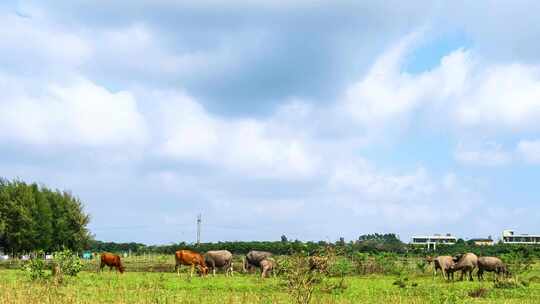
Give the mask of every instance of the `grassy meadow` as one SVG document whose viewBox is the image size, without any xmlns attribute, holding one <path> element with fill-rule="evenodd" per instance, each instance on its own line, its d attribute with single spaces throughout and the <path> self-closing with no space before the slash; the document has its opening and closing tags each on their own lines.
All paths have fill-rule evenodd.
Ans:
<svg viewBox="0 0 540 304">
<path fill-rule="evenodd" d="M 283 278 L 277 277 L 262 279 L 256 274 L 236 274 L 233 278 L 229 278 L 220 273 L 215 277 L 210 276 L 203 278 L 195 276 L 190 280 L 185 268 L 179 277 L 171 269 L 167 272 L 129 271 L 121 275 L 113 271 L 106 270 L 101 273 L 89 271 L 94 265 L 90 263 L 87 271 L 83 271 L 76 277 L 68 277 L 62 285 L 56 285 L 49 280 L 41 281 L 31 281 L 22 271 L 15 269 L 0 269 L 0 304 L 9 303 L 19 304 L 42 303 L 213 303 L 294 303 L 294 298 L 289 294 Z M 395 284 L 398 276 L 374 274 L 359 276 L 345 276 L 342 284 L 345 288 L 338 289 L 326 287 L 338 285 L 339 278 L 330 278 L 317 287 L 313 295 L 312 303 L 540 303 L 540 268 L 537 263 L 534 269 L 524 277 L 529 283 L 527 287 L 521 285 L 516 288 L 494 288 L 493 276 L 489 274 L 483 282 L 473 282 L 463 281 L 445 282 L 440 276 L 433 279 L 430 268 L 424 273 L 415 272 L 408 273 L 402 287 Z M 155 265 L 161 271 L 170 266 L 170 260 L 164 257 L 162 262 Z M 131 261 L 133 269 L 136 262 Z"/>
</svg>

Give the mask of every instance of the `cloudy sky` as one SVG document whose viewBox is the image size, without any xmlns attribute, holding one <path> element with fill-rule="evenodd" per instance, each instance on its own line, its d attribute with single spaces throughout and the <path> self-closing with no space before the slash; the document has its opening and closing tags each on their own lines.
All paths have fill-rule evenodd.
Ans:
<svg viewBox="0 0 540 304">
<path fill-rule="evenodd" d="M 158 1 L 2 1 L 0 14 L 0 176 L 25 180 L 71 191 L 81 198 L 92 218 L 90 228 L 98 240 L 133 241 L 155 244 L 195 240 L 196 214 L 203 214 L 203 241 L 234 240 L 278 240 L 283 233 L 291 239 L 316 240 L 356 239 L 361 233 L 394 232 L 407 242 L 412 234 L 453 233 L 460 237 L 498 237 L 503 229 L 513 228 L 520 232 L 539 232 L 540 196 L 540 30 L 539 1 L 425 1 L 277 1 L 218 0 Z"/>
</svg>

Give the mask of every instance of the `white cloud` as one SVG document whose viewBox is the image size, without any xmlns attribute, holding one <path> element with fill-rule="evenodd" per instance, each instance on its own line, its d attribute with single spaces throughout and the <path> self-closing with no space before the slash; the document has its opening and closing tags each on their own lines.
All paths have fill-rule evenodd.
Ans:
<svg viewBox="0 0 540 304">
<path fill-rule="evenodd" d="M 421 33 L 414 33 L 407 36 L 380 56 L 364 78 L 347 89 L 343 109 L 350 113 L 352 119 L 368 128 L 379 127 L 384 127 L 388 125 L 406 125 L 409 117 L 422 106 L 433 107 L 438 107 L 441 101 L 459 96 L 460 92 L 465 86 L 470 67 L 470 54 L 463 50 L 457 50 L 441 59 L 440 65 L 432 70 L 417 74 L 409 74 L 401 70 L 406 55 L 420 39 Z"/>
<path fill-rule="evenodd" d="M 158 117 L 161 129 L 156 131 L 162 134 L 162 141 L 159 145 L 159 152 L 163 155 L 181 161 L 196 161 L 219 166 L 228 170 L 244 172 L 248 172 L 257 177 L 277 177 L 284 178 L 311 177 L 317 169 L 318 162 L 317 157 L 310 152 L 306 141 L 292 133 L 277 132 L 280 126 L 276 126 L 271 120 L 265 121 L 250 119 L 235 119 L 227 120 L 211 115 L 198 103 L 192 98 L 184 94 L 176 92 L 156 93 L 156 99 L 162 100 Z"/>
<path fill-rule="evenodd" d="M 50 24 L 42 18 L 22 18 L 16 15 L 10 14 L 3 14 L 0 10 L 0 62 L 9 68 L 16 68 L 27 72 L 33 74 L 44 69 L 49 74 L 56 70 L 61 70 L 67 67 L 77 67 L 84 63 L 91 57 L 93 50 L 92 46 L 75 31 L 67 31 L 62 28 L 58 28 Z"/>
<path fill-rule="evenodd" d="M 434 177 L 424 168 L 420 167 L 412 172 L 398 174 L 386 173 L 364 162 L 359 164 L 349 164 L 337 167 L 329 181 L 330 188 L 334 202 L 343 208 L 351 210 L 359 216 L 370 218 L 378 218 L 393 227 L 398 227 L 402 228 L 409 225 L 449 225 L 470 216 L 472 211 L 483 203 L 479 195 L 465 186 L 463 182 L 455 174 L 450 173 L 441 177 Z"/>
<path fill-rule="evenodd" d="M 456 119 L 459 124 L 466 127 L 477 127 L 511 131 L 538 130 L 537 122 L 540 117 L 540 67 L 516 64 L 488 66 L 477 71 L 471 76 L 471 82 L 468 89 L 463 92 L 455 111 Z"/>
<path fill-rule="evenodd" d="M 512 153 L 505 151 L 501 145 L 494 142 L 483 142 L 479 145 L 467 146 L 461 143 L 454 152 L 454 158 L 459 162 L 470 165 L 489 166 L 498 166 L 508 164 L 512 161 Z"/>
<path fill-rule="evenodd" d="M 523 140 L 518 143 L 517 148 L 517 152 L 526 162 L 534 164 L 540 164 L 540 140 Z"/>
<path fill-rule="evenodd" d="M 420 34 L 414 33 L 403 39 L 380 56 L 362 80 L 350 86 L 346 92 L 343 109 L 348 112 L 353 120 L 369 129 L 375 129 L 398 125 L 403 128 L 414 114 L 421 121 L 430 121 L 443 128 L 452 127 L 466 130 L 473 129 L 487 133 L 507 132 L 516 133 L 538 129 L 537 122 L 540 117 L 540 66 L 513 63 L 505 64 L 497 64 L 481 62 L 473 51 L 458 49 L 443 57 L 439 65 L 432 69 L 418 74 L 409 74 L 401 69 L 407 53 L 412 52 Z"/>
<path fill-rule="evenodd" d="M 113 93 L 85 79 L 81 78 L 65 84 L 47 84 L 42 89 L 30 88 L 27 91 L 24 85 L 15 90 L 7 86 L 13 83 L 24 83 L 19 79 L 0 79 L 0 88 L 5 92 L 12 92 L 0 101 L 0 137 L 11 141 L 34 145 L 59 146 L 68 145 L 98 147 L 109 146 L 119 146 L 127 144 L 142 144 L 146 141 L 147 132 L 144 118 L 138 111 L 136 101 L 131 93 L 122 91 Z"/>
</svg>

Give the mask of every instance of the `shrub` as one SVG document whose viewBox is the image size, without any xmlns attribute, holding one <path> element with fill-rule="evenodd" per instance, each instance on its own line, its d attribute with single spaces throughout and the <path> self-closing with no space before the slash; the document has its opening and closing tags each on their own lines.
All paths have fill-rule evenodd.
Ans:
<svg viewBox="0 0 540 304">
<path fill-rule="evenodd" d="M 335 258 L 331 260 L 330 259 L 329 271 L 328 271 L 330 276 L 337 277 L 343 277 L 347 275 L 352 273 L 353 269 L 353 265 L 352 263 L 348 258 L 344 257 L 339 257 L 341 258 Z"/>
<path fill-rule="evenodd" d="M 45 260 L 40 257 L 44 255 L 40 251 L 36 256 L 25 262 L 21 264 L 21 269 L 28 275 L 31 280 L 40 280 L 45 279 L 49 276 L 44 272 L 47 268 L 47 264 Z"/>
<path fill-rule="evenodd" d="M 428 264 L 423 260 L 416 262 L 416 268 L 420 273 L 425 274 L 425 273 L 427 269 Z"/>
<path fill-rule="evenodd" d="M 70 250 L 65 248 L 63 251 L 56 252 L 54 255 L 54 264 L 58 266 L 60 275 L 76 276 L 83 268 L 83 264 L 79 257 Z"/>
<path fill-rule="evenodd" d="M 355 252 L 357 253 L 352 256 L 352 259 L 356 269 L 357 274 L 368 274 L 369 256 L 367 253 Z"/>
<path fill-rule="evenodd" d="M 531 256 L 524 254 L 520 252 L 511 252 L 513 253 L 504 254 L 500 257 L 506 264 L 511 275 L 517 277 L 527 272 L 532 268 L 533 260 Z"/>
<path fill-rule="evenodd" d="M 318 271 L 310 271 L 309 258 L 303 254 L 296 254 L 281 260 L 280 265 L 284 275 L 285 284 L 290 294 L 296 303 L 303 304 L 307 304 L 311 302 L 312 296 L 316 286 L 322 282 L 322 273 Z"/>
</svg>

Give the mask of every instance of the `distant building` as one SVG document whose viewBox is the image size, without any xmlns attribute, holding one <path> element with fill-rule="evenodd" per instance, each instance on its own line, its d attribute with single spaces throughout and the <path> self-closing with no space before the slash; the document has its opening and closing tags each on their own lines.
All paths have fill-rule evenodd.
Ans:
<svg viewBox="0 0 540 304">
<path fill-rule="evenodd" d="M 540 235 L 522 234 L 517 234 L 512 230 L 504 230 L 502 234 L 502 242 L 506 244 L 540 244 Z"/>
<path fill-rule="evenodd" d="M 415 245 L 423 245 L 427 247 L 429 249 L 431 248 L 436 249 L 437 244 L 438 245 L 452 245 L 456 243 L 457 242 L 457 238 L 448 233 L 447 235 L 436 234 L 429 236 L 413 236 L 412 239 L 412 244 Z"/>
<path fill-rule="evenodd" d="M 472 242 L 474 245 L 479 246 L 492 246 L 494 245 L 494 241 L 490 238 L 477 238 L 473 239 L 470 239 L 469 242 Z"/>
</svg>

